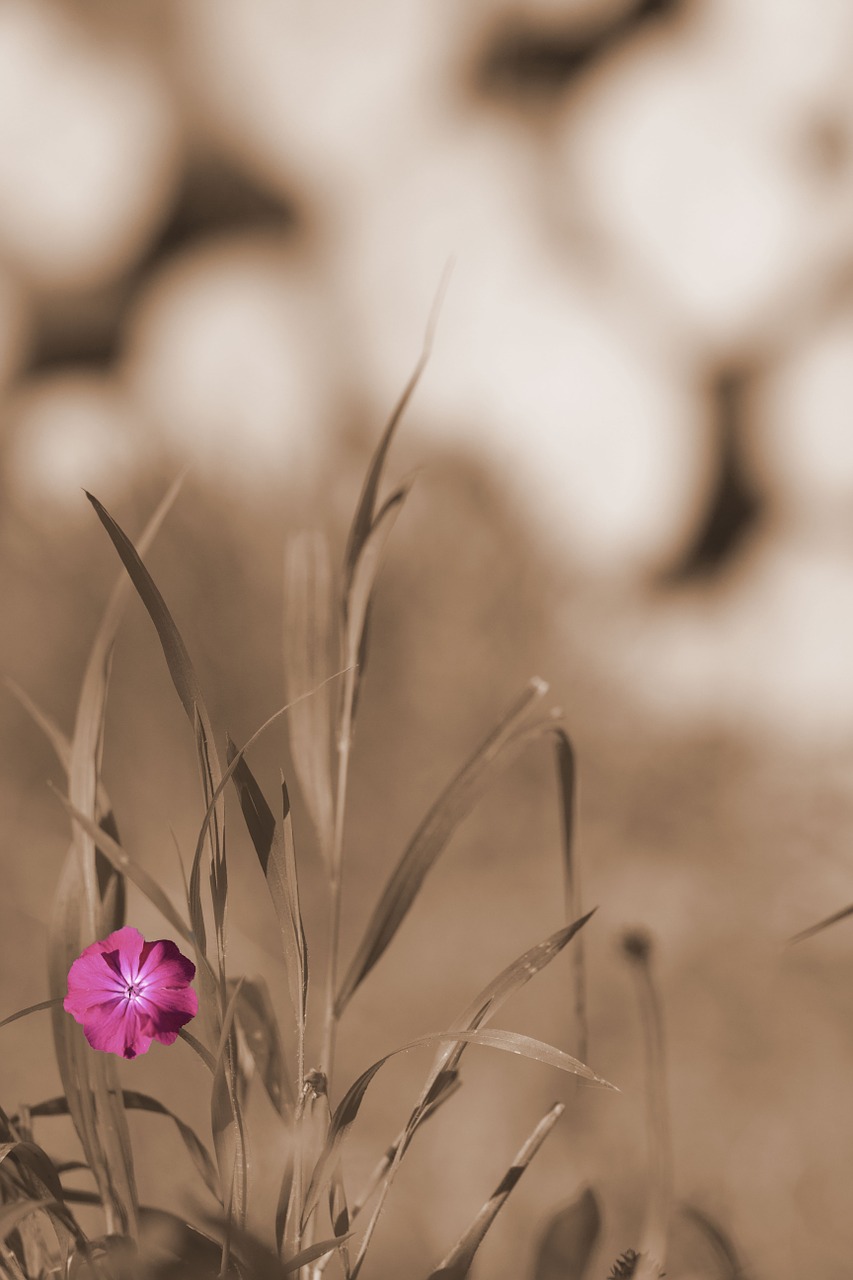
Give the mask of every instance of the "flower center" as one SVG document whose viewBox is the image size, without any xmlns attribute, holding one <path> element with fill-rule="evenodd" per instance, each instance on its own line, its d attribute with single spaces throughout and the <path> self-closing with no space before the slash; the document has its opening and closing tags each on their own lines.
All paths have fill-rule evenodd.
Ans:
<svg viewBox="0 0 853 1280">
<path fill-rule="evenodd" d="M 141 994 L 141 990 L 140 986 L 132 982 L 126 985 L 125 995 L 127 1000 L 135 1000 Z"/>
</svg>

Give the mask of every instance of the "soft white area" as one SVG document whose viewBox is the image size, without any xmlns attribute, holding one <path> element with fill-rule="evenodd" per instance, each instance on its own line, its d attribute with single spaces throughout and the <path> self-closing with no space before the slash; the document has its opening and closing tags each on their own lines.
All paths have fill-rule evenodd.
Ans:
<svg viewBox="0 0 853 1280">
<path fill-rule="evenodd" d="M 776 505 L 792 521 L 821 524 L 836 523 L 840 537 L 853 525 L 853 309 L 837 314 L 792 352 L 770 381 L 759 400 L 752 444 L 754 463 L 773 495 Z M 827 537 L 832 539 L 832 529 L 827 529 Z"/>
<path fill-rule="evenodd" d="M 0 249 L 40 285 L 59 288 L 96 285 L 126 266 L 145 243 L 164 211 L 176 171 L 176 120 L 157 74 L 134 49 L 97 43 L 57 5 L 39 0 L 4 0 L 0 8 Z"/>
<path fill-rule="evenodd" d="M 185 254 L 162 270 L 142 296 L 129 322 L 125 362 L 125 382 L 162 446 L 185 457 L 199 473 L 261 487 L 279 484 L 295 468 L 308 484 L 310 466 L 336 413 L 333 384 L 334 354 L 324 347 L 323 317 L 311 282 L 285 249 L 269 238 L 221 237 Z"/>
<path fill-rule="evenodd" d="M 17 390 L 6 412 L 10 436 L 7 459 L 11 490 L 33 515 L 87 516 L 88 506 L 80 489 L 110 494 L 113 501 L 146 459 L 147 451 L 135 410 L 114 380 L 97 373 L 71 370 L 29 380 Z"/>
</svg>

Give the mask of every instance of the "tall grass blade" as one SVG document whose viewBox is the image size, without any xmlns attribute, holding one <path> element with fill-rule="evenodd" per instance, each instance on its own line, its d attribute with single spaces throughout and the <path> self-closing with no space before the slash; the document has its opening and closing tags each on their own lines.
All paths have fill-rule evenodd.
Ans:
<svg viewBox="0 0 853 1280">
<path fill-rule="evenodd" d="M 672 1207 L 672 1153 L 667 1096 L 665 1044 L 662 1008 L 651 969 L 652 940 L 642 931 L 630 931 L 623 939 L 623 950 L 635 973 L 643 1036 L 645 1064 L 647 1125 L 649 1152 L 649 1175 L 644 1224 L 640 1240 L 640 1260 L 636 1276 L 645 1280 L 645 1276 L 654 1277 L 664 1268 Z"/>
<path fill-rule="evenodd" d="M 373 526 L 379 488 L 386 459 L 396 430 L 420 380 L 430 356 L 439 314 L 449 280 L 449 266 L 443 273 L 428 321 L 421 353 L 412 374 L 392 412 L 370 462 L 348 537 L 344 563 L 345 587 L 348 595 L 356 563 Z"/>
<path fill-rule="evenodd" d="M 162 595 L 132 542 L 97 498 L 87 493 L 156 629 L 172 681 L 194 733 L 205 804 L 209 804 L 222 776 L 215 749 L 213 730 L 200 685 L 184 641 Z M 212 901 L 220 969 L 220 979 L 224 981 L 224 919 L 227 884 L 224 844 L 224 805 L 214 813 L 210 827 L 211 849 Z M 190 878 L 191 908 L 191 924 L 201 952 L 206 952 L 206 932 L 200 894 L 200 859 L 195 859 Z"/>
<path fill-rule="evenodd" d="M 211 1124 L 221 1186 L 232 1185 L 233 1207 L 237 1224 L 241 1229 L 245 1227 L 248 1193 L 248 1157 L 246 1132 L 237 1089 L 237 1045 L 234 1024 L 243 984 L 238 982 L 231 995 L 223 1018 L 219 1043 L 214 1059 L 214 1070 L 211 1094 Z"/>
<path fill-rule="evenodd" d="M 602 1218 L 598 1198 L 592 1188 L 587 1187 L 580 1196 L 555 1214 L 546 1228 L 537 1252 L 533 1280 L 585 1280 L 590 1274 L 591 1261 L 600 1237 Z"/>
<path fill-rule="evenodd" d="M 281 778 L 282 810 L 282 823 L 277 822 L 247 762 L 229 738 L 228 745 L 228 767 L 234 765 L 232 777 L 240 798 L 242 812 L 265 878 L 280 931 L 298 1037 L 304 1037 L 308 988 L 308 951 L 300 904 L 290 802 L 285 781 Z"/>
<path fill-rule="evenodd" d="M 302 532 L 288 540 L 285 562 L 284 662 L 286 694 L 291 701 L 315 689 L 314 694 L 295 703 L 288 723 L 294 766 L 305 803 L 315 828 L 321 853 L 326 862 L 330 858 L 334 824 L 331 727 L 332 709 L 329 685 L 324 682 L 329 672 L 329 645 L 332 632 L 332 583 L 327 542 L 320 533 Z"/>
<path fill-rule="evenodd" d="M 334 1113 L 325 1147 L 316 1165 L 306 1197 L 303 1225 L 313 1212 L 324 1189 L 328 1186 L 341 1145 L 357 1116 L 368 1087 L 380 1069 L 393 1057 L 412 1049 L 445 1043 L 481 1045 L 516 1054 L 579 1076 L 611 1090 L 616 1088 L 595 1074 L 588 1066 L 553 1046 L 515 1032 L 482 1029 L 452 1030 L 420 1036 L 377 1060 L 352 1084 Z"/>
<path fill-rule="evenodd" d="M 499 758 L 533 704 L 544 696 L 548 686 L 537 679 L 531 682 L 448 785 L 421 822 L 384 891 L 339 991 L 335 1008 L 339 1018 L 354 993 L 384 953 L 411 907 L 423 883 L 456 829 L 490 781 Z"/>
<path fill-rule="evenodd" d="M 559 1118 L 565 1109 L 564 1104 L 555 1104 L 538 1124 L 516 1155 L 511 1166 L 489 1199 L 483 1206 L 468 1229 L 431 1275 L 428 1280 L 464 1280 L 468 1275 L 476 1253 L 491 1225 L 513 1189 Z"/>
<path fill-rule="evenodd" d="M 567 913 L 568 920 L 576 919 L 583 911 L 579 862 L 575 847 L 576 785 L 577 773 L 574 749 L 566 731 L 558 724 L 553 729 L 559 790 Z M 588 1057 L 589 1043 L 585 967 L 585 942 L 582 936 L 572 952 L 575 1021 L 577 1028 L 577 1055 L 584 1061 Z"/>
</svg>

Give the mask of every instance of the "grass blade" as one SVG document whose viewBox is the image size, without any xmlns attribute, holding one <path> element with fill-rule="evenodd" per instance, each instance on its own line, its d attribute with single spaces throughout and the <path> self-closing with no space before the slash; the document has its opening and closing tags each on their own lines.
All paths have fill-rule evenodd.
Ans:
<svg viewBox="0 0 853 1280">
<path fill-rule="evenodd" d="M 644 1044 L 649 1165 L 648 1190 L 644 1224 L 640 1242 L 641 1263 L 637 1275 L 654 1277 L 664 1268 L 672 1205 L 672 1151 L 668 1115 L 663 1013 L 651 970 L 651 939 L 642 931 L 630 931 L 623 939 L 623 952 L 631 964 L 636 978 Z"/>
<path fill-rule="evenodd" d="M 238 1060 L 241 1102 L 245 1102 L 245 1098 L 251 1078 L 258 1077 L 272 1106 L 285 1120 L 291 1114 L 295 1101 L 287 1069 L 277 1021 L 267 984 L 262 977 L 244 978 L 235 1016 L 235 1028 L 238 1039 Z M 229 992 L 236 984 L 229 980 Z"/>
<path fill-rule="evenodd" d="M 300 1045 L 304 1039 L 308 988 L 308 953 L 299 897 L 298 881 L 289 797 L 283 776 L 281 780 L 282 798 L 282 822 L 277 823 L 253 774 L 244 757 L 228 739 L 228 765 L 233 768 L 232 777 L 240 798 L 242 812 L 265 877 L 281 935 L 291 999 L 297 1026 L 297 1035 Z M 298 1068 L 298 1085 L 300 1092 L 304 1065 L 301 1050 Z"/>
<path fill-rule="evenodd" d="M 0 1020 L 0 1028 L 10 1024 L 33 1013 L 50 1008 L 54 1008 L 61 1005 L 63 1001 L 63 997 L 58 997 L 34 1004 Z"/>
<path fill-rule="evenodd" d="M 616 1088 L 595 1074 L 588 1066 L 553 1046 L 515 1032 L 482 1029 L 452 1030 L 420 1036 L 377 1060 L 351 1085 L 335 1112 L 324 1149 L 316 1165 L 306 1197 L 303 1225 L 313 1212 L 323 1191 L 328 1185 L 342 1143 L 357 1116 L 366 1091 L 379 1070 L 393 1057 L 412 1049 L 445 1043 L 481 1045 L 516 1054 L 582 1077 L 594 1083 L 610 1089 Z"/>
<path fill-rule="evenodd" d="M 565 1109 L 564 1105 L 559 1103 L 554 1105 L 538 1124 L 516 1155 L 509 1170 L 462 1237 L 430 1276 L 428 1280 L 464 1280 L 468 1275 L 476 1253 L 491 1225 L 513 1189 Z"/>
<path fill-rule="evenodd" d="M 379 488 L 386 459 L 396 430 L 420 380 L 430 356 L 439 314 L 449 280 L 449 266 L 443 274 L 430 314 L 421 353 L 412 374 L 392 412 L 369 464 L 361 494 L 355 512 L 348 538 L 344 561 L 345 589 L 348 595 L 358 558 L 373 526 Z"/>
<path fill-rule="evenodd" d="M 426 815 L 411 840 L 382 895 L 338 994 L 335 1010 L 339 1018 L 354 993 L 383 954 L 412 905 L 424 881 L 456 829 L 491 779 L 496 763 L 533 704 L 545 694 L 547 687 L 543 681 L 534 679 L 453 779 Z"/>
<path fill-rule="evenodd" d="M 141 1110 L 166 1116 L 173 1121 L 193 1162 L 206 1185 L 217 1200 L 221 1203 L 221 1194 L 215 1164 L 205 1145 L 190 1126 L 157 1099 L 138 1091 L 123 1090 L 122 1095 L 125 1109 Z M 60 1096 L 31 1107 L 30 1114 L 36 1118 L 70 1114 L 67 1097 Z"/>
<path fill-rule="evenodd" d="M 211 1096 L 211 1124 L 221 1186 L 231 1183 L 237 1224 L 241 1229 L 245 1227 L 248 1186 L 248 1157 L 245 1128 L 237 1088 L 237 1047 L 234 1022 L 243 984 L 241 980 L 234 988 L 223 1018 L 219 1043 L 214 1059 L 214 1069 Z M 232 1174 L 235 1170 L 238 1176 L 232 1181 Z M 231 1217 L 229 1204 L 229 1223 Z"/>
<path fill-rule="evenodd" d="M 452 1024 L 451 1031 L 469 1032 L 481 1027 L 492 1018 L 510 997 L 553 960 L 587 923 L 591 912 L 523 953 L 490 982 Z M 458 1076 L 459 1065 L 467 1043 L 461 1039 L 456 1043 L 451 1043 L 439 1053 L 432 1067 L 419 1099 L 409 1118 L 402 1141 L 398 1145 L 384 1180 L 379 1198 L 361 1242 L 353 1276 L 357 1275 L 382 1211 L 391 1185 L 409 1144 L 418 1128 Z"/>
<path fill-rule="evenodd" d="M 583 911 L 579 862 L 576 854 L 574 838 L 576 803 L 576 783 L 577 773 L 574 749 L 566 731 L 559 725 L 554 724 L 553 729 L 558 782 L 559 787 L 567 919 L 577 919 Z M 572 952 L 574 1009 L 577 1032 L 577 1051 L 580 1058 L 585 1061 L 588 1057 L 589 1041 L 585 969 L 585 942 L 582 936 Z"/>
<path fill-rule="evenodd" d="M 197 676 L 184 641 L 163 597 L 132 542 L 97 498 L 87 493 L 156 629 L 172 681 L 194 733 L 206 808 L 222 777 L 215 749 L 212 727 Z M 221 980 L 224 986 L 224 920 L 227 890 L 227 875 L 224 846 L 224 805 L 214 815 L 210 826 L 211 844 L 212 902 L 216 932 Z M 206 952 L 206 934 L 200 894 L 200 859 L 195 859 L 190 879 L 191 899 L 191 924 L 201 952 Z"/>
<path fill-rule="evenodd" d="M 600 1238 L 602 1218 L 598 1199 L 593 1189 L 587 1186 L 580 1196 L 555 1214 L 545 1231 L 538 1249 L 533 1280 L 583 1280 L 587 1277 L 594 1252 Z"/>
<path fill-rule="evenodd" d="M 303 532 L 291 538 L 287 544 L 285 564 L 284 665 L 287 698 L 293 701 L 303 694 L 316 690 L 312 697 L 295 702 L 289 723 L 293 761 L 302 794 L 316 831 L 321 852 L 326 862 L 330 858 L 334 824 L 331 727 L 332 710 L 329 686 L 324 682 L 329 672 L 329 647 L 332 634 L 331 594 L 332 589 L 328 550 L 325 538 L 318 533 Z"/>
</svg>

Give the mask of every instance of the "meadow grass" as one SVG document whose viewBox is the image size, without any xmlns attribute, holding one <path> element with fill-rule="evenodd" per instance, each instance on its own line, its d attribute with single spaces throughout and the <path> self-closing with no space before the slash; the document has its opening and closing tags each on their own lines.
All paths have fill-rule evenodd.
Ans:
<svg viewBox="0 0 853 1280">
<path fill-rule="evenodd" d="M 337 581 L 326 541 L 313 531 L 296 535 L 286 547 L 284 661 L 288 699 L 241 746 L 216 730 L 186 644 L 143 559 L 180 491 L 173 484 L 135 545 L 96 496 L 87 495 L 123 566 L 87 661 L 71 737 L 20 689 L 12 689 L 51 742 L 68 780 L 61 798 L 70 818 L 71 842 L 55 894 L 50 929 L 48 999 L 8 1017 L 0 1025 L 49 1008 L 62 1093 L 8 1115 L 0 1110 L 0 1274 L 17 1280 L 178 1277 L 282 1277 L 316 1280 L 328 1270 L 354 1280 L 371 1266 L 369 1249 L 400 1166 L 418 1130 L 461 1088 L 460 1062 L 471 1044 L 521 1055 L 611 1089 L 589 1066 L 583 932 L 593 912 L 584 912 L 574 840 L 576 772 L 573 748 L 559 712 L 548 707 L 546 682 L 533 677 L 456 771 L 414 830 L 346 967 L 340 964 L 347 795 L 355 730 L 369 657 L 371 609 L 384 551 L 412 486 L 407 480 L 380 496 L 392 439 L 429 355 L 425 352 L 378 442 L 357 504 Z M 528 746 L 544 742 L 553 751 L 561 826 L 567 924 L 511 961 L 451 1023 L 383 1054 L 346 1087 L 335 1076 L 336 1038 L 353 996 L 390 946 L 454 833 L 503 768 Z M 90 944 L 123 926 L 128 882 L 149 900 L 194 959 L 199 1002 L 198 1020 L 179 1033 L 209 1078 L 209 1142 L 157 1098 L 123 1086 L 114 1056 L 91 1048 L 82 1029 L 62 1008 L 71 963 Z M 200 787 L 200 823 L 180 906 L 126 850 L 101 775 L 104 719 L 114 643 L 125 606 L 134 589 L 150 617 L 195 744 Z M 613 1274 L 657 1277 L 665 1255 L 672 1180 L 667 1127 L 662 1016 L 644 939 L 635 934 L 624 943 L 635 970 L 645 1033 L 651 1169 L 640 1253 L 621 1258 Z M 229 880 L 228 831 L 241 816 L 268 888 L 287 976 L 286 1002 L 265 978 L 232 973 L 228 953 Z M 351 1194 L 345 1183 L 348 1138 L 367 1092 L 389 1058 L 422 1046 L 437 1054 L 404 1126 L 386 1147 L 364 1185 Z M 139 1203 L 127 1111 L 165 1117 L 176 1126 L 212 1208 L 191 1221 Z M 577 1056 L 528 1036 L 489 1025 L 503 1004 L 570 946 Z M 494 1218 L 564 1110 L 558 1103 L 542 1115 L 469 1226 L 422 1280 L 463 1280 Z M 589 1188 L 554 1218 L 540 1244 L 534 1280 L 586 1276 L 598 1241 L 601 1209 Z M 311 821 L 324 870 L 329 927 L 326 954 L 318 962 L 303 918 L 290 792 L 295 788 Z M 279 720 L 287 724 L 294 773 L 268 801 L 249 764 L 252 746 Z M 276 1143 L 281 1179 L 273 1221 L 249 1228 L 254 1192 L 252 1150 L 269 1141 Z M 80 1161 L 54 1161 L 34 1138 L 34 1122 L 70 1115 L 83 1153 Z M 260 1090 L 281 1123 L 275 1134 L 253 1131 L 249 1103 Z M 103 1232 L 87 1235 L 78 1221 L 77 1204 L 103 1213 Z M 63 1174 L 88 1169 L 94 1191 L 68 1188 Z M 307 1067 L 306 1043 L 320 1044 L 317 1066 Z M 225 810 L 229 788 L 239 797 L 239 815 Z"/>
</svg>

